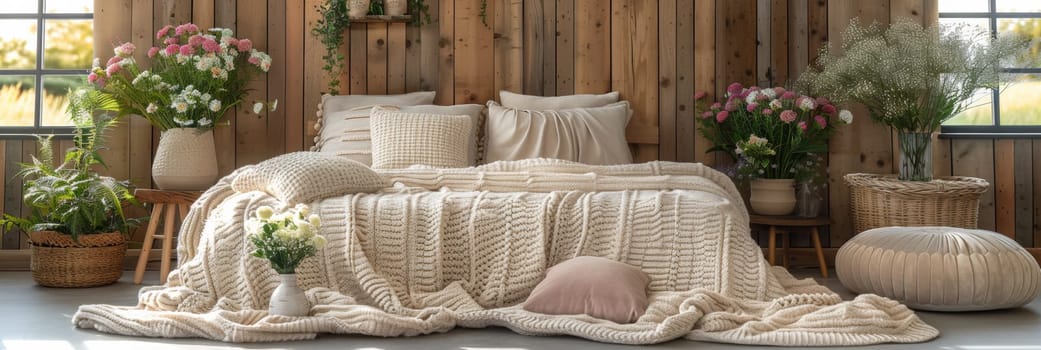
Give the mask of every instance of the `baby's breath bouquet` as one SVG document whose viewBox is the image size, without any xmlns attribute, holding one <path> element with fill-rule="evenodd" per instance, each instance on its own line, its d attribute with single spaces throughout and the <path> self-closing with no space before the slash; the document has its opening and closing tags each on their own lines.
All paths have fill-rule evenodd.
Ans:
<svg viewBox="0 0 1041 350">
<path fill-rule="evenodd" d="M 325 246 L 327 240 L 322 236 L 316 234 L 321 224 L 319 217 L 315 214 L 311 214 L 309 208 L 305 205 L 299 205 L 294 208 L 278 214 L 270 206 L 261 206 L 256 211 L 256 218 L 251 219 L 249 226 L 250 238 L 256 249 L 252 252 L 252 256 L 268 259 L 275 270 L 280 274 L 294 274 L 296 268 L 305 258 L 315 255 L 317 251 Z"/>
<path fill-rule="evenodd" d="M 901 132 L 901 179 L 929 181 L 932 171 L 929 156 L 930 134 L 938 129 L 943 122 L 977 104 L 977 90 L 998 88 L 1004 80 L 1001 68 L 1013 65 L 1026 49 L 1028 42 L 1024 38 L 1009 34 L 993 38 L 988 33 L 967 25 L 924 26 L 904 18 L 885 28 L 877 24 L 862 27 L 855 18 L 843 33 L 842 56 L 838 55 L 828 47 L 823 48 L 818 60 L 818 68 L 812 67 L 799 78 L 798 87 L 839 103 L 856 102 L 866 106 L 873 120 Z"/>
<path fill-rule="evenodd" d="M 269 55 L 255 49 L 249 39 L 236 38 L 230 29 L 214 28 L 203 31 L 192 23 L 175 26 L 165 26 L 157 32 L 155 37 L 162 45 L 148 49 L 147 57 L 151 62 L 151 69 L 143 69 L 133 57 L 136 47 L 131 43 L 123 43 L 114 49 L 115 56 L 102 65 L 96 60 L 88 78 L 98 89 L 117 98 L 123 112 L 141 115 L 162 130 L 185 128 L 211 129 L 219 122 L 227 110 L 243 102 L 247 92 L 247 84 L 255 75 L 268 72 L 272 62 Z M 274 110 L 275 103 L 256 102 L 252 109 L 258 115 L 265 106 Z"/>
</svg>

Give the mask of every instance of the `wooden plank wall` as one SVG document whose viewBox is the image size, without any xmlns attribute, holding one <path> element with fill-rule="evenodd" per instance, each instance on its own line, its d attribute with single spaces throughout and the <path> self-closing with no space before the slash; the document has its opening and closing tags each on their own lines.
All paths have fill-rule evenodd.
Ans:
<svg viewBox="0 0 1041 350">
<path fill-rule="evenodd" d="M 346 68 L 340 73 L 341 91 L 353 94 L 386 94 L 423 90 L 438 90 L 438 104 L 479 103 L 496 98 L 498 89 L 545 95 L 620 91 L 636 113 L 626 132 L 638 161 L 657 159 L 720 164 L 715 155 L 703 152 L 711 146 L 694 131 L 695 113 L 691 98 L 695 91 L 707 91 L 715 99 L 731 81 L 765 86 L 782 84 L 800 74 L 816 58 L 819 48 L 830 38 L 838 39 L 851 18 L 886 23 L 903 16 L 929 23 L 936 15 L 936 0 L 885 0 L 870 2 L 802 0 L 489 0 L 485 19 L 480 16 L 480 0 L 427 0 L 435 23 L 411 28 L 399 23 L 355 23 L 345 34 Z M 259 116 L 235 110 L 228 115 L 229 125 L 215 129 L 221 173 L 228 174 L 234 169 L 282 153 L 307 149 L 313 143 L 316 106 L 329 78 L 321 69 L 322 46 L 310 33 L 320 0 L 96 0 L 96 52 L 110 56 L 113 43 L 130 40 L 142 49 L 152 45 L 154 32 L 165 25 L 192 21 L 204 27 L 229 27 L 271 54 L 275 62 L 269 75 L 253 83 L 248 101 L 279 99 L 279 110 Z M 981 227 L 1005 233 L 1026 246 L 1041 247 L 1041 190 L 1041 139 L 939 139 L 935 148 L 936 175 L 977 175 L 995 184 L 985 196 L 981 208 Z M 895 156 L 890 130 L 870 123 L 863 110 L 858 110 L 855 124 L 841 128 L 831 145 L 829 209 L 836 222 L 824 243 L 836 248 L 851 237 L 846 191 L 841 176 L 853 172 L 892 173 Z M 129 179 L 137 186 L 150 187 L 150 163 L 160 133 L 135 116 L 110 136 L 109 175 Z M 6 159 L 0 173 L 6 184 L 0 188 L 0 212 L 24 214 L 16 162 L 29 159 L 37 144 L 28 139 L 0 140 L 0 158 Z M 26 241 L 16 233 L 6 233 L 1 241 L 3 249 L 24 249 Z"/>
</svg>

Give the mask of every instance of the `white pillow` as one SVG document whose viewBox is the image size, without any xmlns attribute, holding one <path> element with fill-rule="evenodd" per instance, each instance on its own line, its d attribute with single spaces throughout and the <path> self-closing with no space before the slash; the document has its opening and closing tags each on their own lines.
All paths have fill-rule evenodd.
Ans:
<svg viewBox="0 0 1041 350">
<path fill-rule="evenodd" d="M 490 162 L 501 160 L 516 160 L 534 158 L 553 158 L 595 165 L 627 164 L 633 161 L 625 136 L 625 131 L 629 116 L 629 103 L 624 101 L 601 107 L 538 111 L 503 107 L 494 101 L 490 101 L 486 132 L 485 162 Z"/>
<path fill-rule="evenodd" d="M 367 165 L 371 165 L 371 143 L 369 137 L 369 114 L 373 106 L 380 105 L 406 106 L 417 105 L 425 105 L 433 103 L 436 92 L 416 92 L 398 95 L 323 95 L 322 101 L 319 105 L 319 120 L 315 127 L 320 131 L 315 138 L 315 146 L 310 150 L 340 155 Z"/>
<path fill-rule="evenodd" d="M 453 105 L 449 106 L 429 105 L 404 106 L 398 107 L 380 106 L 386 109 L 395 109 L 404 113 L 443 115 L 465 115 L 471 117 L 471 129 L 468 135 L 467 145 L 468 149 L 467 166 L 475 166 L 481 155 L 479 142 L 479 135 L 482 130 L 484 121 L 484 106 L 475 104 L 466 104 L 464 105 Z"/>
<path fill-rule="evenodd" d="M 620 97 L 619 92 L 616 91 L 603 94 L 586 94 L 562 96 L 538 96 L 518 94 L 503 90 L 499 92 L 502 106 L 509 108 L 540 110 L 551 110 L 577 108 L 582 108 L 599 107 L 618 102 Z"/>
<path fill-rule="evenodd" d="M 315 152 L 294 152 L 266 160 L 255 165 L 241 168 L 231 187 L 237 192 L 263 191 L 283 202 L 292 205 L 311 202 L 324 198 L 352 193 L 372 192 L 391 185 L 371 169 L 358 162 L 334 155 Z"/>
<path fill-rule="evenodd" d="M 468 167 L 468 143 L 472 128 L 470 115 L 446 115 L 407 113 L 376 106 L 372 111 L 371 126 L 373 169 L 390 169 L 405 168 L 415 165 L 424 165 L 442 168 Z"/>
</svg>

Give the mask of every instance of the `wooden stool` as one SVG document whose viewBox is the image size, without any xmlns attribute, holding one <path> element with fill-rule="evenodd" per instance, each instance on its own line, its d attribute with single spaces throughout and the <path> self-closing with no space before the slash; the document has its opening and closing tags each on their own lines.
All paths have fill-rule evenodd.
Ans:
<svg viewBox="0 0 1041 350">
<path fill-rule="evenodd" d="M 134 283 L 138 285 L 142 282 L 150 251 L 155 239 L 163 240 L 161 257 L 162 256 L 160 271 L 160 283 L 165 283 L 170 269 L 170 262 L 173 250 L 172 242 L 177 231 L 174 226 L 178 219 L 183 222 L 190 208 L 191 204 L 195 202 L 202 193 L 193 191 L 171 191 L 148 189 L 135 189 L 135 196 L 140 202 L 153 204 L 152 210 L 134 276 Z M 162 235 L 156 235 L 156 231 L 161 220 L 164 226 Z"/>
<path fill-rule="evenodd" d="M 827 226 L 831 224 L 831 218 L 822 216 L 811 218 L 807 218 L 792 216 L 775 216 L 757 215 L 750 215 L 751 224 L 768 226 L 769 239 L 768 252 L 768 260 L 771 265 L 775 265 L 776 245 L 776 236 L 778 232 L 777 228 L 811 227 L 811 238 L 815 249 L 823 278 L 828 278 L 828 270 L 822 248 L 818 228 L 822 226 Z M 788 265 L 788 252 L 790 245 L 789 230 L 783 230 L 783 251 L 784 259 L 783 264 L 787 269 Z"/>
</svg>

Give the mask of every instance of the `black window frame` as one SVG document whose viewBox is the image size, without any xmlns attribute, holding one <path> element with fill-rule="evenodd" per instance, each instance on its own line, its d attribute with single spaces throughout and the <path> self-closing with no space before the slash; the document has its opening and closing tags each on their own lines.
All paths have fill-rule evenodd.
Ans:
<svg viewBox="0 0 1041 350">
<path fill-rule="evenodd" d="M 42 115 L 43 111 L 42 98 L 45 91 L 43 87 L 43 77 L 57 75 L 85 75 L 89 73 L 89 69 L 48 69 L 44 67 L 44 52 L 46 33 L 46 20 L 94 20 L 94 13 L 46 13 L 45 0 L 37 0 L 37 9 L 35 13 L 0 13 L 0 20 L 35 20 L 37 25 L 36 42 L 36 57 L 34 69 L 0 69 L 0 76 L 34 76 L 34 122 L 32 126 L 0 126 L 0 136 L 20 138 L 25 136 L 47 134 L 55 135 L 59 134 L 65 135 L 73 133 L 73 126 L 43 126 L 42 121 Z M 2 0 L 6 1 L 28 1 L 26 0 Z"/>
<path fill-rule="evenodd" d="M 1001 115 L 1000 110 L 1001 102 L 999 89 L 992 89 L 991 93 L 992 99 L 991 107 L 993 124 L 989 125 L 941 125 L 941 135 L 948 137 L 965 137 L 986 136 L 1013 137 L 1034 137 L 1041 136 L 1041 125 L 1000 125 Z M 996 0 L 987 0 L 988 12 L 939 12 L 939 19 L 987 19 L 991 37 L 996 37 L 998 32 L 997 22 L 1001 19 L 1041 19 L 1041 12 L 997 12 Z M 1002 70 L 1007 73 L 1020 74 L 1041 74 L 1041 67 L 1032 67 L 1030 68 L 1007 68 Z"/>
</svg>

